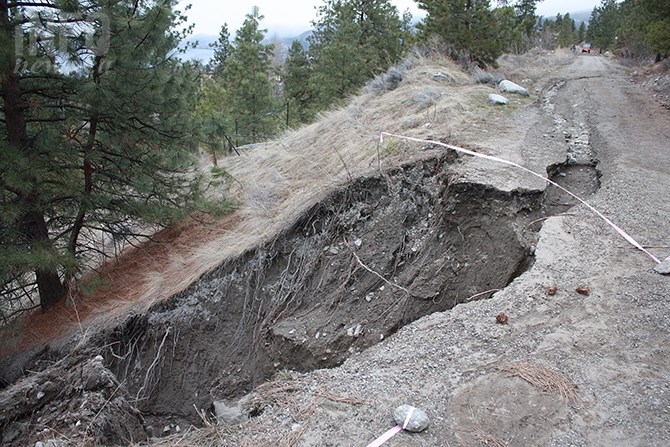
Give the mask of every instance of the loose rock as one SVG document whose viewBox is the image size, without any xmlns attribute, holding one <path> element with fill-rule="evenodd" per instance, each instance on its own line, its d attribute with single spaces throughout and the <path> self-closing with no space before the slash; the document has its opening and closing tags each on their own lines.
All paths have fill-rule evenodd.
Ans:
<svg viewBox="0 0 670 447">
<path fill-rule="evenodd" d="M 213 403 L 215 415 L 219 424 L 222 425 L 238 425 L 248 420 L 248 417 L 243 410 L 239 402 L 233 403 L 229 403 L 221 401 L 216 401 Z"/>
<path fill-rule="evenodd" d="M 666 259 L 661 263 L 657 265 L 654 269 L 657 273 L 664 275 L 670 275 L 670 257 Z"/>
<path fill-rule="evenodd" d="M 502 80 L 499 85 L 501 92 L 506 92 L 519 94 L 523 96 L 529 96 L 529 93 L 527 89 L 511 81 L 507 80 Z"/>
<path fill-rule="evenodd" d="M 421 432 L 427 429 L 430 423 L 430 421 L 427 415 L 424 411 L 413 407 L 407 404 L 404 404 L 397 408 L 394 413 L 395 422 L 402 427 L 411 409 L 415 408 L 405 428 L 405 430 L 416 433 Z"/>
<path fill-rule="evenodd" d="M 489 102 L 490 102 L 496 105 L 506 105 L 510 102 L 509 101 L 508 99 L 501 95 L 495 94 L 490 94 L 488 97 Z"/>
<path fill-rule="evenodd" d="M 449 79 L 449 77 L 445 74 L 442 72 L 437 72 L 433 74 L 433 79 L 440 81 L 445 81 Z"/>
</svg>

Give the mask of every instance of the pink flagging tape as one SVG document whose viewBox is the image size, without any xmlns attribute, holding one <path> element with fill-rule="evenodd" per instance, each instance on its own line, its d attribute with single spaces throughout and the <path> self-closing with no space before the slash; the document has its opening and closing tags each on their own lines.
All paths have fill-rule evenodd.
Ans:
<svg viewBox="0 0 670 447">
<path fill-rule="evenodd" d="M 539 174 L 525 167 L 511 161 L 492 156 L 475 152 L 470 150 L 433 140 L 426 140 L 417 138 L 394 134 L 386 132 L 382 132 L 380 136 L 380 142 L 383 143 L 384 136 L 441 146 L 458 152 L 512 166 L 522 170 L 543 180 L 555 186 L 568 194 L 580 202 L 602 219 L 633 246 L 647 255 L 656 263 L 660 265 L 661 261 L 636 241 L 622 229 L 614 223 L 608 218 L 588 203 L 570 191 L 541 174 Z"/>
<path fill-rule="evenodd" d="M 400 425 L 396 425 L 374 441 L 366 447 L 379 447 L 381 446 L 392 438 L 404 429 Z"/>
<path fill-rule="evenodd" d="M 379 447 L 381 446 L 401 431 L 405 430 L 410 421 L 412 416 L 415 411 L 416 407 L 411 407 L 402 425 L 403 426 L 397 425 L 389 430 L 381 436 L 367 446 L 368 447 Z"/>
</svg>

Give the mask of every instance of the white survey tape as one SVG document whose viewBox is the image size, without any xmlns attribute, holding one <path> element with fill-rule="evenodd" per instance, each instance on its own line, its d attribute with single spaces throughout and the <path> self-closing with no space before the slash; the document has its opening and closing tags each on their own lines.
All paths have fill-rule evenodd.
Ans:
<svg viewBox="0 0 670 447">
<path fill-rule="evenodd" d="M 636 241 L 622 229 L 614 223 L 608 218 L 584 200 L 565 188 L 544 176 L 516 163 L 507 160 L 492 156 L 475 152 L 470 150 L 455 146 L 446 144 L 439 141 L 422 139 L 405 136 L 384 132 L 380 134 L 380 142 L 383 142 L 384 136 L 394 137 L 395 138 L 441 146 L 458 152 L 512 166 L 522 170 L 543 180 L 555 186 L 576 199 L 601 218 L 633 246 L 647 255 L 659 265 L 661 261 Z"/>
</svg>

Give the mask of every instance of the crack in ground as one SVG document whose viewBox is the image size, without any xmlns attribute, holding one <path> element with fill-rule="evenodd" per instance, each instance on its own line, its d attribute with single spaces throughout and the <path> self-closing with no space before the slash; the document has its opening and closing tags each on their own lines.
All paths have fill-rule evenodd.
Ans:
<svg viewBox="0 0 670 447">
<path fill-rule="evenodd" d="M 153 308 L 148 314 L 130 318 L 112 333 L 90 342 L 90 347 L 102 352 L 113 376 L 127 388 L 127 395 L 137 397 L 128 404 L 138 408 L 150 424 L 165 427 L 200 423 L 193 407 L 215 411 L 213 403 L 232 419 L 250 416 L 239 400 L 257 386 L 288 369 L 303 372 L 340 365 L 348 357 L 382 341 L 402 327 L 426 315 L 478 299 L 484 299 L 501 290 L 531 266 L 536 233 L 528 226 L 542 216 L 559 212 L 571 204 L 551 204 L 564 199 L 547 191 L 502 191 L 486 185 L 451 181 L 450 165 L 459 158 L 451 152 L 438 157 L 402 166 L 379 175 L 357 179 L 305 212 L 301 219 L 275 240 L 225 264 L 181 294 Z M 571 186 L 585 165 L 565 163 L 548 168 L 550 176 Z M 584 154 L 587 144 L 582 132 L 572 147 Z"/>
</svg>

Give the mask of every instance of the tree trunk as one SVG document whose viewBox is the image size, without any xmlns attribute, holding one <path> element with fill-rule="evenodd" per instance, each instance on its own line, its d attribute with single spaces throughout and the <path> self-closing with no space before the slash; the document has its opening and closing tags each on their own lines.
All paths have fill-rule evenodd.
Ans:
<svg viewBox="0 0 670 447">
<path fill-rule="evenodd" d="M 35 272 L 40 299 L 40 305 L 43 311 L 52 307 L 62 299 L 65 293 L 65 288 L 60 278 L 57 265 L 46 267 L 42 266 L 36 267 Z M 51 248 L 51 243 L 45 218 L 42 212 L 33 209 L 25 213 L 21 220 L 21 229 L 24 235 L 27 239 L 32 249 L 47 249 Z M 33 201 L 29 199 L 29 203 Z M 32 204 L 28 205 L 32 208 Z"/>
<path fill-rule="evenodd" d="M 23 152 L 30 152 L 30 144 L 28 136 L 22 96 L 14 51 L 14 26 L 9 17 L 9 9 L 8 2 L 3 0 L 0 4 L 0 31 L 9 54 L 4 55 L 1 62 L 2 72 L 1 90 L 7 142 Z M 18 221 L 22 232 L 31 248 L 48 249 L 51 244 L 44 214 L 40 207 L 40 202 L 38 192 L 35 190 L 19 197 L 26 207 Z M 40 306 L 45 310 L 57 303 L 64 295 L 65 289 L 58 272 L 58 266 L 52 266 L 48 267 L 40 266 L 35 272 L 40 298 Z"/>
</svg>

